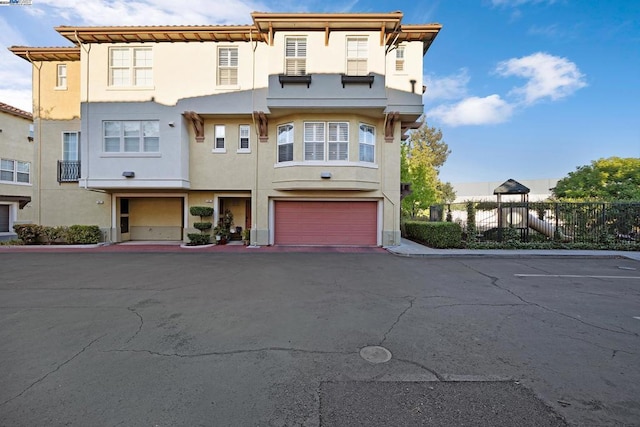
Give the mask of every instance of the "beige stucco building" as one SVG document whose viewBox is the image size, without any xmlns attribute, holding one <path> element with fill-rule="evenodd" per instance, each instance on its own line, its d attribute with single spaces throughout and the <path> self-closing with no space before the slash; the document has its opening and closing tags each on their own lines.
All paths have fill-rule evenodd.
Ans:
<svg viewBox="0 0 640 427">
<path fill-rule="evenodd" d="M 400 141 L 422 115 L 423 57 L 442 27 L 438 24 L 404 25 L 401 12 L 364 14 L 252 13 L 253 25 L 239 26 L 98 27 L 59 27 L 55 29 L 75 46 L 66 48 L 12 47 L 12 52 L 33 63 L 36 159 L 41 175 L 33 189 L 34 221 L 46 225 L 98 224 L 108 240 L 185 240 L 198 218 L 188 213 L 191 206 L 211 206 L 214 224 L 227 209 L 233 214 L 235 229 L 251 229 L 251 244 L 366 245 L 397 245 L 400 241 Z"/>
<path fill-rule="evenodd" d="M 33 174 L 32 165 L 34 154 L 32 114 L 0 102 L 0 240 L 9 240 L 16 237 L 13 227 L 15 223 L 30 222 L 33 211 L 29 203 L 32 197 Z"/>
</svg>

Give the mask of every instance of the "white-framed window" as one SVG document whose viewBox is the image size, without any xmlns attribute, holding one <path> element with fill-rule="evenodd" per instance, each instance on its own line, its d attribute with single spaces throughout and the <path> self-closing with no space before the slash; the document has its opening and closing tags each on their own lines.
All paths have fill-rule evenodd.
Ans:
<svg viewBox="0 0 640 427">
<path fill-rule="evenodd" d="M 79 132 L 62 132 L 62 141 L 63 161 L 76 161 L 80 160 Z"/>
<path fill-rule="evenodd" d="M 349 123 L 345 122 L 328 122 L 328 161 L 348 161 Z"/>
<path fill-rule="evenodd" d="M 285 75 L 306 75 L 306 70 L 307 44 L 307 39 L 304 37 L 287 37 L 285 40 Z"/>
<path fill-rule="evenodd" d="M 325 122 L 304 122 L 304 161 L 324 161 L 325 141 Z"/>
<path fill-rule="evenodd" d="M 238 85 L 238 47 L 218 47 L 218 64 L 217 85 Z"/>
<path fill-rule="evenodd" d="M 405 71 L 405 46 L 401 45 L 400 45 L 396 48 L 395 69 L 396 72 L 400 72 Z"/>
<path fill-rule="evenodd" d="M 226 130 L 225 125 L 214 125 L 214 145 L 213 152 L 226 152 L 226 147 L 225 138 Z"/>
<path fill-rule="evenodd" d="M 250 125 L 239 125 L 239 129 L 238 152 L 245 153 L 250 152 Z"/>
<path fill-rule="evenodd" d="M 125 48 L 119 47 L 109 49 L 109 85 L 116 87 L 149 87 L 153 86 L 153 53 L 151 47 L 129 47 Z"/>
<path fill-rule="evenodd" d="M 0 159 L 0 181 L 19 183 L 23 183 L 27 184 L 30 183 L 30 163 L 22 161 L 7 159 Z"/>
<path fill-rule="evenodd" d="M 304 161 L 311 161 L 348 161 L 349 131 L 349 122 L 304 122 Z"/>
<path fill-rule="evenodd" d="M 57 66 L 56 83 L 56 89 L 67 89 L 67 65 L 65 64 L 58 64 Z"/>
<path fill-rule="evenodd" d="M 359 124 L 359 161 L 364 162 L 375 162 L 375 143 L 376 139 L 375 132 L 375 127 L 370 125 L 364 124 Z"/>
<path fill-rule="evenodd" d="M 149 152 L 154 153 L 159 152 L 159 121 L 103 121 L 103 146 L 104 152 L 113 153 L 123 152 L 126 153 L 134 153 Z"/>
<path fill-rule="evenodd" d="M 367 75 L 368 71 L 368 37 L 347 37 L 346 74 L 356 76 L 363 75 Z"/>
<path fill-rule="evenodd" d="M 293 124 L 289 123 L 287 124 L 279 125 L 277 128 L 278 162 L 284 162 L 293 161 L 294 130 Z"/>
</svg>

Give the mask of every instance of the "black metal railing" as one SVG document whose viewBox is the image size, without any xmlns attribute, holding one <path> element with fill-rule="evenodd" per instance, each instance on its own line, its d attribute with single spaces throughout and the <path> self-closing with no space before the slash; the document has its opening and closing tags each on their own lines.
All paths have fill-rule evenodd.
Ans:
<svg viewBox="0 0 640 427">
<path fill-rule="evenodd" d="M 80 161 L 58 161 L 57 175 L 57 179 L 59 183 L 66 182 L 78 182 L 80 178 Z"/>
<path fill-rule="evenodd" d="M 601 202 L 570 203 L 566 202 L 504 202 L 499 204 L 495 202 L 474 202 L 472 211 L 475 216 L 476 240 L 498 241 L 519 236 L 519 240 L 524 241 L 538 242 L 551 240 L 575 243 L 602 243 L 619 242 L 640 243 L 640 202 L 617 203 Z M 450 204 L 431 206 L 430 221 L 451 221 L 460 223 L 463 229 L 467 230 L 469 207 L 467 203 Z"/>
</svg>

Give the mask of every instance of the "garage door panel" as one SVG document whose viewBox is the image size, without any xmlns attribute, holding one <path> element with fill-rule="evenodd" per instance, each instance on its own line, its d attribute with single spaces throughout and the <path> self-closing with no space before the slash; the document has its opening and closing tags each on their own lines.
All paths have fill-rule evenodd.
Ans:
<svg viewBox="0 0 640 427">
<path fill-rule="evenodd" d="M 275 201 L 275 244 L 308 245 L 360 245 L 373 246 L 377 245 L 377 201 L 356 202 L 344 201 L 339 202 L 331 201 Z"/>
</svg>

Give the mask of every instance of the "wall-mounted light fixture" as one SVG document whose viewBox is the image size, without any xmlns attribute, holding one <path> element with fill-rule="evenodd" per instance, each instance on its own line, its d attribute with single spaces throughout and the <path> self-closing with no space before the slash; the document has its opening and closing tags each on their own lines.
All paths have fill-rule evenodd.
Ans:
<svg viewBox="0 0 640 427">
<path fill-rule="evenodd" d="M 333 175 L 329 172 L 321 172 L 320 177 L 323 179 L 330 179 L 332 176 Z"/>
<path fill-rule="evenodd" d="M 171 121 L 172 122 L 168 122 L 168 125 L 171 127 L 175 127 L 175 122 Z"/>
<path fill-rule="evenodd" d="M 127 178 L 131 178 L 135 177 L 135 172 L 133 171 L 124 171 L 122 174 L 123 177 Z"/>
<path fill-rule="evenodd" d="M 104 201 L 100 200 L 97 200 L 96 203 L 97 204 L 101 205 L 104 204 Z"/>
</svg>

